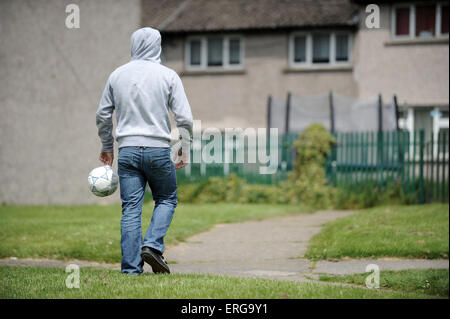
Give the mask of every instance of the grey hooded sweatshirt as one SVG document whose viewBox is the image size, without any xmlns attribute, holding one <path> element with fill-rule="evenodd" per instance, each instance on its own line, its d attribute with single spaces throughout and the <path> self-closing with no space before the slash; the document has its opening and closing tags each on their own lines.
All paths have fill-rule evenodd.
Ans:
<svg viewBox="0 0 450 319">
<path fill-rule="evenodd" d="M 102 143 L 102 151 L 113 152 L 114 139 L 112 135 L 113 124 L 112 119 L 112 112 L 116 110 L 117 127 L 115 134 L 119 148 L 127 146 L 168 147 L 171 137 L 171 129 L 169 113 L 169 109 L 173 112 L 175 121 L 183 140 L 191 140 L 193 121 L 191 110 L 180 78 L 174 71 L 160 64 L 161 44 L 161 37 L 159 31 L 148 27 L 135 31 L 131 37 L 131 61 L 112 72 L 107 82 L 96 113 L 96 122 L 100 139 Z"/>
</svg>

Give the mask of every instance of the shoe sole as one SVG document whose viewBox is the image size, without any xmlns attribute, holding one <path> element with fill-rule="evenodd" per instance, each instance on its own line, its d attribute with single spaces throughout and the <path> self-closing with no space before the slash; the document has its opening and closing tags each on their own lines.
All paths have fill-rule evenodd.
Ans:
<svg viewBox="0 0 450 319">
<path fill-rule="evenodd" d="M 162 273 L 170 273 L 170 270 L 166 264 L 163 264 L 159 262 L 154 253 L 150 251 L 145 251 L 147 252 L 142 252 L 141 255 L 142 259 L 151 266 L 153 271 L 155 274 Z"/>
</svg>

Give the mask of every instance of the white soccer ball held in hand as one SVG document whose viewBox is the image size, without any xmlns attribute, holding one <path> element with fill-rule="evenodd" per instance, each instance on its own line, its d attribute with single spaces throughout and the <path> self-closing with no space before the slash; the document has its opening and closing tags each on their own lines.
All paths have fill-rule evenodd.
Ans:
<svg viewBox="0 0 450 319">
<path fill-rule="evenodd" d="M 102 197 L 108 196 L 114 193 L 118 186 L 118 176 L 114 172 L 111 166 L 106 165 L 104 166 L 98 167 L 94 169 L 89 173 L 88 180 L 89 187 L 92 193 L 97 196 Z"/>
</svg>

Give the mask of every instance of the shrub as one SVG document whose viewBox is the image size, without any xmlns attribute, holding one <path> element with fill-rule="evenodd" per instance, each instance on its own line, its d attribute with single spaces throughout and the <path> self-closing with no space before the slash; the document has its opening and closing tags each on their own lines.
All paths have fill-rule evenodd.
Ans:
<svg viewBox="0 0 450 319">
<path fill-rule="evenodd" d="M 203 184 L 203 186 L 197 195 L 197 201 L 202 203 L 207 202 L 215 203 L 220 202 L 236 202 L 239 200 L 242 190 L 244 182 L 240 179 L 234 174 L 232 174 L 226 178 L 214 177 L 209 178 L 207 183 Z"/>
<path fill-rule="evenodd" d="M 418 204 L 418 194 L 414 192 L 410 194 L 405 194 L 402 188 L 402 185 L 400 181 L 395 181 L 385 185 L 381 185 L 370 181 L 359 183 L 352 188 L 348 187 L 336 187 L 336 196 L 334 202 L 334 207 L 340 209 L 352 209 L 369 208 L 380 204 L 384 205 L 413 204 Z"/>
<path fill-rule="evenodd" d="M 311 124 L 304 132 L 299 135 L 298 139 L 293 143 L 296 150 L 296 160 L 292 171 L 288 176 L 286 186 L 289 190 L 290 202 L 302 202 L 303 204 L 318 208 L 326 208 L 331 206 L 335 190 L 327 185 L 325 170 L 325 163 L 327 155 L 330 153 L 332 145 L 336 142 L 333 136 L 320 124 Z"/>
</svg>

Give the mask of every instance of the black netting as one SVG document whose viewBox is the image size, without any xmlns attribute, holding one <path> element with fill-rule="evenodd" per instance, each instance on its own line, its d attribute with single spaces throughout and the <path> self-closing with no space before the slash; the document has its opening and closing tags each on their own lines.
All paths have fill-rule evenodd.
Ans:
<svg viewBox="0 0 450 319">
<path fill-rule="evenodd" d="M 306 96 L 301 96 L 291 95 L 291 107 L 289 125 L 290 132 L 300 132 L 307 128 L 312 123 L 319 123 L 323 125 L 328 129 L 331 129 L 330 123 L 330 116 L 329 97 L 328 95 Z"/>
<path fill-rule="evenodd" d="M 393 100 L 389 100 L 391 101 L 384 102 L 383 105 L 382 114 L 383 124 L 383 131 L 389 131 L 396 130 L 397 126 L 396 121 L 396 114 L 395 105 Z"/>
<path fill-rule="evenodd" d="M 273 128 L 278 128 L 279 132 L 279 134 L 283 134 L 285 132 L 286 110 L 286 101 L 284 100 L 279 99 L 275 98 L 272 98 L 271 107 L 271 112 L 270 127 Z"/>
<path fill-rule="evenodd" d="M 378 130 L 378 97 L 374 97 L 362 100 L 343 96 L 334 93 L 333 99 L 335 118 L 335 130 L 339 132 L 362 131 L 374 131 Z"/>
<path fill-rule="evenodd" d="M 379 123 L 378 96 L 361 99 L 348 97 L 333 93 L 332 98 L 334 114 L 334 130 L 338 132 L 371 131 L 377 131 L 379 128 Z M 331 131 L 331 117 L 330 98 L 329 94 L 323 94 L 314 96 L 303 96 L 291 95 L 290 113 L 289 120 L 289 132 L 296 133 L 303 131 L 306 127 L 313 123 L 319 123 Z M 287 101 L 273 98 L 272 101 L 272 106 L 270 126 L 278 128 L 280 132 L 285 133 L 286 109 Z M 392 100 L 383 103 L 382 112 L 382 125 L 383 131 L 391 131 L 396 129 L 396 117 L 395 106 Z"/>
</svg>

